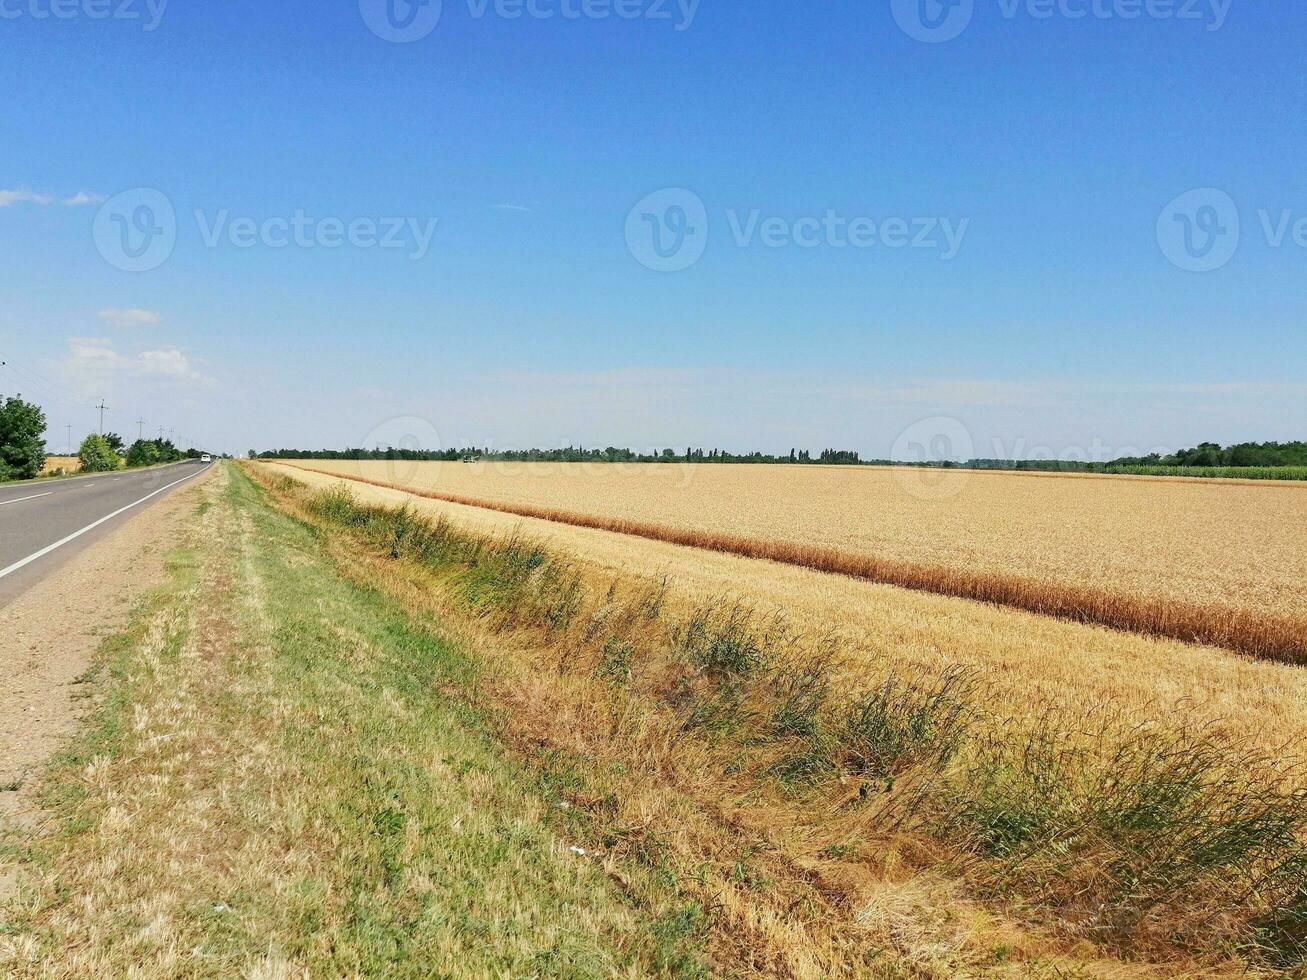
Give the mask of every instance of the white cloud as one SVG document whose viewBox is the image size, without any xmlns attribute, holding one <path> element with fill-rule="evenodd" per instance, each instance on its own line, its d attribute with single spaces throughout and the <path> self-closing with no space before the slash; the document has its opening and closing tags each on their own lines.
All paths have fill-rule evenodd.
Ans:
<svg viewBox="0 0 1307 980">
<path fill-rule="evenodd" d="M 99 311 L 98 316 L 101 320 L 114 327 L 123 328 L 137 327 L 157 324 L 162 321 L 162 316 L 157 312 L 140 308 L 121 309 L 113 308 L 107 308 Z"/>
<path fill-rule="evenodd" d="M 110 339 L 94 338 L 74 338 L 69 341 L 70 358 L 74 362 L 88 363 L 97 362 L 116 363 L 124 359 L 112 349 Z"/>
<path fill-rule="evenodd" d="M 212 385 L 213 381 L 203 376 L 185 353 L 178 348 L 168 348 L 145 350 L 131 355 L 120 354 L 114 347 L 112 340 L 105 338 L 74 338 L 69 341 L 69 355 L 62 364 L 64 372 L 73 382 L 84 386 L 99 385 L 116 380 L 141 383 L 150 381 L 163 382 L 181 382 L 204 386 Z"/>
<path fill-rule="evenodd" d="M 506 203 L 493 204 L 492 209 L 503 211 L 507 211 L 527 213 L 533 213 L 533 209 L 524 206 Z"/>
<path fill-rule="evenodd" d="M 0 208 L 8 207 L 20 203 L 30 203 L 40 205 L 48 205 L 53 203 L 53 198 L 48 195 L 37 194 L 27 189 L 14 189 L 12 190 L 0 190 Z"/>
<path fill-rule="evenodd" d="M 151 350 L 145 351 L 140 354 L 137 362 L 143 374 L 162 376 L 193 380 L 199 379 L 199 374 L 193 368 L 188 359 L 181 351 L 175 349 Z"/>
<path fill-rule="evenodd" d="M 50 194 L 37 193 L 25 188 L 8 190 L 0 190 L 0 209 L 16 204 L 27 203 L 42 206 L 49 206 L 57 202 L 66 206 L 74 207 L 100 203 L 105 200 L 105 196 L 95 193 L 82 191 L 70 197 L 60 199 Z"/>
</svg>

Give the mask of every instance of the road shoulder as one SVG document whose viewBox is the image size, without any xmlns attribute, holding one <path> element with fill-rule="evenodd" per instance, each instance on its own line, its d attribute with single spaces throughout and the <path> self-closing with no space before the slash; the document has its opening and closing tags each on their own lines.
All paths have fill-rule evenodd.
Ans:
<svg viewBox="0 0 1307 980">
<path fill-rule="evenodd" d="M 56 570 L 0 610 L 0 792 L 0 818 L 27 824 L 38 817 L 31 795 L 34 773 L 76 729 L 79 720 L 91 705 L 93 688 L 85 682 L 102 639 L 121 630 L 142 594 L 166 581 L 165 556 L 197 505 L 197 489 L 186 487 L 127 517 L 100 540 L 71 557 Z"/>
<path fill-rule="evenodd" d="M 433 633 L 392 600 L 341 579 L 315 532 L 269 507 L 262 493 L 231 467 L 204 485 L 202 504 L 168 555 L 169 581 L 139 603 L 126 631 L 101 649 L 103 701 L 39 781 L 50 816 L 8 850 L 20 872 L 18 892 L 0 905 L 0 974 L 12 976 L 344 975 L 592 977 L 693 974 L 697 946 L 681 921 L 632 898 L 595 855 L 575 844 L 554 794 L 496 741 L 479 710 L 460 697 L 476 667 L 456 644 Z"/>
</svg>

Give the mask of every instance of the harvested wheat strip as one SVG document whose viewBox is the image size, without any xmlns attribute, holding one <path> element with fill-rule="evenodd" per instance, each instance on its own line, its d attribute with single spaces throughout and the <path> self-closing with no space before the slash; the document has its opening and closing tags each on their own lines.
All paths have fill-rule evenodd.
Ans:
<svg viewBox="0 0 1307 980">
<path fill-rule="evenodd" d="M 854 554 L 830 548 L 756 539 L 743 536 L 677 528 L 646 522 L 588 515 L 524 504 L 514 504 L 414 488 L 400 484 L 297 465 L 305 471 L 445 502 L 689 547 L 781 563 L 924 592 L 991 603 L 1058 618 L 1222 648 L 1251 656 L 1294 665 L 1307 665 L 1307 622 L 1295 618 L 1267 616 L 1233 608 L 1142 598 L 1079 586 L 1035 581 L 1014 576 Z"/>
</svg>

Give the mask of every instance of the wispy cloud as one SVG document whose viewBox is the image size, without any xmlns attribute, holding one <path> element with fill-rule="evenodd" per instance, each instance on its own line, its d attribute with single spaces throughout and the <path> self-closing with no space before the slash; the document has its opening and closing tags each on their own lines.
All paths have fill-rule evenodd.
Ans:
<svg viewBox="0 0 1307 980">
<path fill-rule="evenodd" d="M 65 206 L 74 207 L 100 203 L 105 200 L 104 195 L 82 191 L 70 197 L 60 198 L 52 194 L 38 193 L 26 188 L 0 190 L 0 209 L 17 204 L 26 203 L 41 206 L 48 206 L 58 203 Z"/>
<path fill-rule="evenodd" d="M 505 203 L 499 203 L 491 206 L 494 210 L 527 213 L 534 213 L 532 208 L 520 205 Z"/>
<path fill-rule="evenodd" d="M 125 309 L 107 308 L 99 311 L 98 318 L 113 327 L 122 328 L 138 327 L 152 325 L 162 322 L 162 315 L 154 311 L 138 308 Z"/>
<path fill-rule="evenodd" d="M 204 377 L 186 354 L 178 348 L 149 349 L 129 356 L 116 351 L 112 340 L 105 338 L 72 338 L 68 345 L 68 356 L 62 363 L 63 372 L 75 383 L 83 384 L 96 383 L 118 379 L 136 382 L 152 381 L 212 385 L 212 380 Z"/>
<path fill-rule="evenodd" d="M 11 190 L 0 190 L 0 208 L 8 207 L 20 203 L 30 203 L 44 206 L 53 203 L 53 198 L 48 195 L 37 194 L 27 189 L 15 189 Z"/>
</svg>

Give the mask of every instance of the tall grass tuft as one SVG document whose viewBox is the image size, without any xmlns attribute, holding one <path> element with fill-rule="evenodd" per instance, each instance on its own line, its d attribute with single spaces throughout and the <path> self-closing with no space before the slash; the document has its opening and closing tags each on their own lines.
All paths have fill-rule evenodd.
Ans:
<svg viewBox="0 0 1307 980">
<path fill-rule="evenodd" d="M 1047 721 L 1020 735 L 990 733 L 952 780 L 939 831 L 990 861 L 992 886 L 1044 903 L 1097 937 L 1120 942 L 1122 937 L 1227 935 L 1284 952 L 1293 946 L 1293 910 L 1307 884 L 1307 791 L 1300 789 L 1302 772 L 1250 747 L 1232 743 L 1205 728 L 1140 726 L 1126 730 L 1103 724 L 1088 741 Z"/>
<path fill-rule="evenodd" d="M 752 613 L 743 604 L 736 602 L 721 610 L 715 605 L 700 607 L 677 632 L 681 650 L 691 664 L 708 675 L 719 678 L 748 676 L 763 665 L 765 654 L 777 634 L 755 628 Z"/>
<path fill-rule="evenodd" d="M 972 715 L 970 706 L 975 688 L 974 673 L 961 669 L 950 669 L 935 681 L 909 682 L 891 676 L 877 688 L 849 704 L 844 712 L 839 731 L 843 754 L 843 767 L 846 771 L 889 782 L 910 768 L 917 767 L 940 770 L 952 760 L 967 734 Z"/>
<path fill-rule="evenodd" d="M 429 521 L 406 507 L 395 509 L 359 504 L 346 487 L 334 487 L 309 496 L 304 508 L 319 519 L 353 531 L 391 560 L 411 560 L 449 575 L 473 611 L 496 619 L 498 627 L 543 626 L 556 630 L 567 627 L 584 602 L 584 590 L 575 571 L 537 544 L 515 535 L 493 541 L 462 533 L 446 520 Z"/>
</svg>

